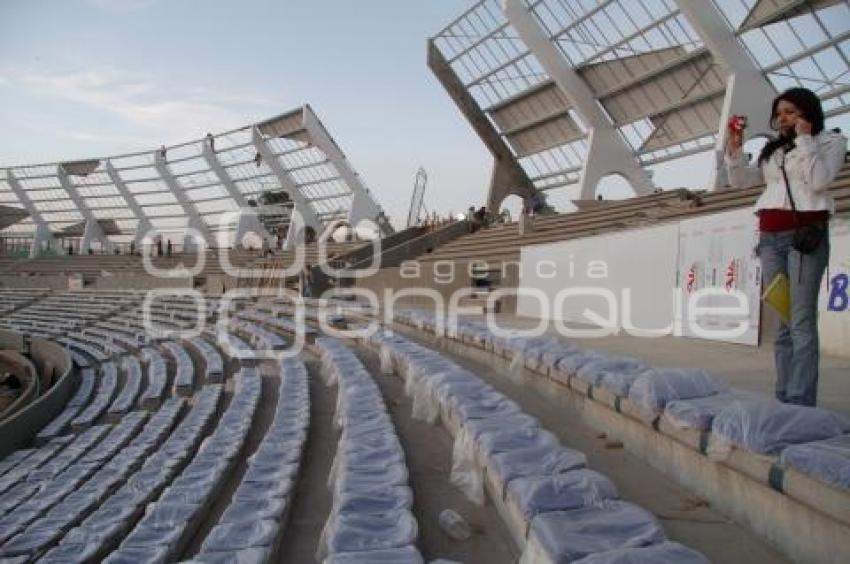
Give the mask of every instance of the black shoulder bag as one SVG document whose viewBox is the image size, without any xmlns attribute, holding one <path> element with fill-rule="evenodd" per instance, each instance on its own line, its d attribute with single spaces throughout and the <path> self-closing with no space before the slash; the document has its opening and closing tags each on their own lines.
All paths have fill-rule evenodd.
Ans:
<svg viewBox="0 0 850 564">
<path fill-rule="evenodd" d="M 826 222 L 819 222 L 800 225 L 800 216 L 795 204 L 791 191 L 785 167 L 785 155 L 783 154 L 782 160 L 780 166 L 783 176 L 788 197 L 794 214 L 795 224 L 795 228 L 791 246 L 800 253 L 804 255 L 813 253 L 819 246 L 826 236 L 828 231 Z"/>
</svg>

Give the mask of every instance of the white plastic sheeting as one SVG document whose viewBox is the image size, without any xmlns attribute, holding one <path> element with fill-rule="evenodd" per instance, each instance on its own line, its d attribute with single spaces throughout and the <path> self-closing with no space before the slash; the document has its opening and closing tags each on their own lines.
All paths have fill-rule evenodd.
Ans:
<svg viewBox="0 0 850 564">
<path fill-rule="evenodd" d="M 678 543 L 667 541 L 659 544 L 638 548 L 625 548 L 593 554 L 577 561 L 576 564 L 709 564 L 709 560 L 702 555 Z"/>
<path fill-rule="evenodd" d="M 235 388 L 230 403 L 210 436 L 204 440 L 191 462 L 172 480 L 170 490 L 146 508 L 145 514 L 123 541 L 117 552 L 140 547 L 154 547 L 165 548 L 170 558 L 179 557 L 188 538 L 192 536 L 215 492 L 232 469 L 235 458 L 242 448 L 259 401 L 262 387 L 262 378 L 255 368 L 243 368 L 235 378 Z M 186 497 L 194 497 L 195 503 L 186 503 Z M 157 477 L 167 480 L 168 476 L 161 475 Z"/>
<path fill-rule="evenodd" d="M 407 486 L 408 474 L 401 446 L 377 385 L 357 358 L 340 340 L 320 338 L 315 341 L 322 361 L 322 374 L 327 384 L 338 384 L 338 392 L 334 422 L 342 430 L 328 483 L 333 495 L 332 509 L 322 532 L 316 557 L 334 563 L 336 555 L 362 553 L 362 560 L 351 560 L 354 556 L 340 557 L 341 561 L 382 562 L 370 553 L 377 551 L 402 551 L 408 562 L 422 561 L 414 547 L 418 533 L 418 526 L 411 512 L 412 492 Z"/>
<path fill-rule="evenodd" d="M 617 489 L 609 479 L 595 471 L 587 469 L 578 469 L 573 471 L 545 476 L 520 477 L 512 481 L 507 488 L 507 502 L 516 508 L 526 521 L 531 521 L 536 514 L 554 511 L 563 511 L 601 504 L 605 500 L 618 498 Z"/>
<path fill-rule="evenodd" d="M 675 427 L 684 429 L 688 428 L 700 431 L 707 431 L 711 429 L 715 416 L 734 402 L 744 400 L 754 400 L 759 399 L 758 394 L 742 390 L 730 389 L 729 391 L 705 397 L 682 400 L 669 401 L 665 406 L 663 416 L 664 420 L 670 423 Z"/>
<path fill-rule="evenodd" d="M 295 359 L 286 359 L 280 365 L 281 381 L 274 418 L 258 448 L 248 460 L 248 467 L 227 508 L 202 545 L 201 553 L 197 559 L 204 562 L 228 562 L 233 561 L 266 562 L 283 530 L 304 446 L 309 419 L 310 399 L 307 372 L 302 362 Z"/>
<path fill-rule="evenodd" d="M 835 437 L 849 430 L 847 419 L 831 412 L 817 408 L 784 404 L 771 400 L 740 400 L 732 403 L 716 415 L 713 422 L 713 430 L 708 449 L 708 454 L 716 458 L 724 458 L 732 448 L 739 448 L 763 455 L 778 455 L 782 450 L 790 445 L 813 442 Z"/>
<path fill-rule="evenodd" d="M 130 444 L 119 452 L 88 481 L 83 491 L 99 503 L 93 512 L 82 512 L 75 520 L 76 525 L 65 534 L 60 545 L 47 553 L 46 560 L 59 558 L 73 549 L 87 558 L 102 558 L 107 550 L 132 527 L 137 515 L 173 477 L 177 470 L 194 451 L 213 418 L 222 397 L 221 386 L 205 386 L 195 395 L 192 407 L 176 428 L 173 427 L 187 405 L 183 398 L 169 398 L 156 413 L 152 415 L 142 431 Z M 119 561 L 146 554 L 155 560 L 169 552 L 159 547 L 148 547 L 127 549 L 113 556 Z M 175 491 L 174 483 L 165 492 Z M 164 492 L 160 499 L 165 499 Z"/>
<path fill-rule="evenodd" d="M 118 377 L 116 365 L 112 362 L 106 362 L 100 366 L 100 375 L 96 394 L 92 401 L 77 417 L 72 420 L 72 425 L 76 427 L 90 425 L 99 417 L 104 413 L 111 403 L 115 395 L 118 383 Z"/>
<path fill-rule="evenodd" d="M 132 407 L 141 392 L 142 380 L 142 374 L 141 365 L 136 357 L 128 356 L 123 359 L 122 364 L 125 376 L 124 385 L 118 395 L 108 409 L 108 413 L 112 415 L 126 414 Z"/>
<path fill-rule="evenodd" d="M 269 548 L 263 547 L 252 547 L 243 549 L 220 552 L 206 552 L 197 556 L 187 562 L 209 564 L 267 564 L 271 559 L 272 552 Z"/>
<path fill-rule="evenodd" d="M 779 461 L 785 466 L 790 467 L 840 489 L 850 490 L 850 433 L 829 439 L 803 444 L 790 446 L 782 451 Z"/>
<path fill-rule="evenodd" d="M 186 395 L 191 394 L 194 384 L 194 367 L 190 356 L 183 346 L 177 342 L 167 341 L 162 343 L 162 347 L 166 350 L 173 360 L 175 366 L 174 383 L 174 387 L 177 392 Z"/>
<path fill-rule="evenodd" d="M 728 388 L 702 370 L 643 368 L 639 362 L 600 373 L 596 368 L 619 359 L 601 352 L 585 350 L 568 341 L 543 337 L 526 338 L 508 330 L 497 335 L 480 323 L 463 320 L 446 321 L 425 310 L 397 310 L 393 321 L 483 348 L 511 362 L 514 368 L 531 367 L 557 381 L 575 388 L 576 380 L 591 388 L 602 388 L 625 400 L 614 407 L 642 415 L 645 422 L 655 424 L 661 414 L 666 423 L 678 428 L 698 431 L 708 438 L 708 454 L 723 458 L 734 447 L 769 456 L 780 455 L 778 465 L 797 470 L 838 489 L 847 489 L 850 482 L 850 450 L 847 439 L 850 426 L 844 418 L 820 409 L 781 405 L 750 392 Z M 395 369 L 408 380 L 406 388 L 414 395 L 414 416 L 420 408 L 431 422 L 437 419 L 429 405 L 438 401 L 429 387 L 420 384 L 428 380 L 412 369 L 427 362 L 445 372 L 453 370 L 436 353 L 412 344 L 393 334 L 380 332 L 367 341 L 381 351 L 382 363 Z M 496 492 L 505 470 L 491 461 L 486 469 L 485 480 Z M 655 551 L 627 551 L 635 562 L 650 561 Z M 663 562 L 666 551 L 658 549 L 659 561 Z M 619 562 L 618 555 L 611 553 L 612 562 Z M 449 413 L 444 408 L 437 416 Z M 451 420 L 443 422 L 451 429 Z M 466 461 L 475 460 L 467 454 Z M 494 455 L 496 460 L 506 455 Z M 669 553 L 678 554 L 678 548 Z"/>
<path fill-rule="evenodd" d="M 520 564 L 534 564 L 572 562 L 589 555 L 616 549 L 641 547 L 660 543 L 665 540 L 664 532 L 654 517 L 636 505 L 619 501 L 609 501 L 603 504 L 567 511 L 559 511 L 539 514 L 532 520 L 526 547 L 520 559 Z"/>
<path fill-rule="evenodd" d="M 471 373 L 450 362 L 438 353 L 386 331 L 378 331 L 365 341 L 380 353 L 381 364 L 386 369 L 395 369 L 406 381 L 406 392 L 413 397 L 413 414 L 435 423 L 438 417 L 455 438 L 451 479 L 474 501 L 483 503 L 485 482 L 491 492 L 504 498 L 509 524 L 518 536 L 525 538 L 531 524 L 538 530 L 528 540 L 522 562 L 526 564 L 571 561 L 596 552 L 604 552 L 621 547 L 649 545 L 664 542 L 664 532 L 650 514 L 633 505 L 616 501 L 617 490 L 607 478 L 584 468 L 587 460 L 582 453 L 563 447 L 552 434 L 541 429 L 535 419 L 525 414 L 512 402 Z M 591 378 L 603 380 L 605 375 L 617 374 L 614 363 L 636 375 L 647 369 L 640 362 L 589 351 L 545 337 L 529 339 L 515 335 L 495 336 L 481 325 L 461 321 L 455 330 L 445 331 L 458 339 L 474 342 L 508 359 L 516 366 L 532 367 L 566 383 L 583 366 L 597 362 L 595 370 L 612 369 L 604 374 L 595 373 Z M 445 330 L 431 313 L 407 310 L 396 313 L 396 320 L 440 334 Z M 566 545 L 557 539 L 570 538 Z"/>
<path fill-rule="evenodd" d="M 152 348 L 142 349 L 142 357 L 147 366 L 147 385 L 139 400 L 141 405 L 146 408 L 158 406 L 165 394 L 168 379 L 167 366 L 165 360 L 159 352 Z"/>
<path fill-rule="evenodd" d="M 106 436 L 112 426 L 103 425 L 90 428 L 76 437 L 66 447 L 40 467 L 31 471 L 26 477 L 27 482 L 38 484 L 37 494 L 30 498 L 0 519 L 0 556 L 10 557 L 25 554 L 28 547 L 19 539 L 12 539 L 15 535 L 23 530 L 74 490 L 77 485 L 87 477 L 76 470 L 75 464 Z"/>
<path fill-rule="evenodd" d="M 424 560 L 416 548 L 412 546 L 406 546 L 402 548 L 357 552 L 339 553 L 328 556 L 322 564 L 423 564 Z"/>
<path fill-rule="evenodd" d="M 597 360 L 593 360 L 582 365 L 576 372 L 576 378 L 594 386 L 598 386 L 604 381 L 606 377 L 617 376 L 624 374 L 639 374 L 649 368 L 646 364 L 638 360 L 624 357 L 613 357 L 607 358 L 603 357 Z"/>
<path fill-rule="evenodd" d="M 653 420 L 662 413 L 667 402 L 675 400 L 699 398 L 712 396 L 729 389 L 705 370 L 695 369 L 655 368 L 644 372 L 633 383 L 629 391 L 629 399 L 641 417 L 649 421 Z"/>
<path fill-rule="evenodd" d="M 36 442 L 40 444 L 56 437 L 64 431 L 75 417 L 81 412 L 90 401 L 96 385 L 95 369 L 87 368 L 81 371 L 80 376 L 80 384 L 75 393 L 66 405 L 62 412 L 57 416 L 46 426 L 39 432 L 36 438 Z"/>
<path fill-rule="evenodd" d="M 52 544 L 76 523 L 80 517 L 93 509 L 100 500 L 98 489 L 104 487 L 98 479 L 102 477 L 102 467 L 136 435 L 147 417 L 146 413 L 137 412 L 127 415 L 116 426 L 93 427 L 79 437 L 89 443 L 102 437 L 96 445 L 71 464 L 61 469 L 61 464 L 42 468 L 41 491 L 27 504 L 19 506 L 14 513 L 16 520 L 15 524 L 3 523 L 4 536 L 11 537 L 0 549 L 0 555 L 7 557 L 36 555 Z M 62 452 L 67 453 L 84 448 L 88 445 L 78 445 L 79 439 Z M 38 475 L 32 474 L 31 479 L 37 479 Z M 52 460 L 59 463 L 59 456 Z"/>
<path fill-rule="evenodd" d="M 203 381 L 209 383 L 219 383 L 223 381 L 224 375 L 223 363 L 221 355 L 218 350 L 204 339 L 200 337 L 194 337 L 185 342 L 190 346 L 203 358 L 204 364 L 204 376 Z"/>
<path fill-rule="evenodd" d="M 488 473 L 494 476 L 496 482 L 502 484 L 504 489 L 515 478 L 534 476 L 547 476 L 560 474 L 585 467 L 587 463 L 586 456 L 578 451 L 563 447 L 552 448 L 548 445 L 538 445 L 495 454 L 490 458 L 487 470 Z M 503 497 L 506 492 L 502 491 Z"/>
<path fill-rule="evenodd" d="M 418 527 L 415 519 L 409 510 L 397 510 L 382 513 L 342 512 L 337 513 L 328 521 L 323 537 L 327 545 L 327 550 L 330 554 L 352 552 L 370 551 L 391 548 L 399 548 L 414 545 L 418 534 Z"/>
</svg>

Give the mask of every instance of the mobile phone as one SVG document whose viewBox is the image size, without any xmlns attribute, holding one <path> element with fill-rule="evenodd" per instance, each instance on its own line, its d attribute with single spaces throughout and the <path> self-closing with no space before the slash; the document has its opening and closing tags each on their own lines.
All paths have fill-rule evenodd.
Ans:
<svg viewBox="0 0 850 564">
<path fill-rule="evenodd" d="M 747 123 L 747 117 L 743 115 L 734 115 L 729 118 L 727 125 L 729 131 L 734 132 L 739 132 L 743 131 L 746 127 Z"/>
</svg>

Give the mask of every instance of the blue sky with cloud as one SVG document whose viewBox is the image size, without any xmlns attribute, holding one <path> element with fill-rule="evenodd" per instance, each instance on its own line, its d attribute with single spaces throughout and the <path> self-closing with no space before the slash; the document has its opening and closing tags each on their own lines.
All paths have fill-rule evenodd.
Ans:
<svg viewBox="0 0 850 564">
<path fill-rule="evenodd" d="M 425 202 L 430 209 L 459 212 L 486 199 L 491 157 L 426 66 L 426 41 L 470 5 L 470 0 L 253 0 L 247 3 L 224 0 L 0 0 L 0 16 L 5 31 L 0 37 L 0 166 L 68 160 L 144 150 L 201 137 L 208 131 L 224 131 L 310 103 L 397 224 L 405 218 L 417 167 L 424 166 L 431 177 Z M 707 180 L 709 159 L 702 155 L 656 172 L 656 183 L 666 187 L 693 184 L 695 165 Z M 629 189 L 614 180 L 601 188 L 608 197 L 624 197 Z"/>
<path fill-rule="evenodd" d="M 431 0 L 424 2 L 327 0 L 283 1 L 48 0 L 35 2 L 1 0 L 0 15 L 6 31 L 0 37 L 0 123 L 5 131 L 0 141 L 0 166 L 56 161 L 151 149 L 163 143 L 177 143 L 275 115 L 309 102 L 388 211 L 397 219 L 405 217 L 415 173 L 419 165 L 428 169 L 431 179 L 427 201 L 430 208 L 458 211 L 485 198 L 491 158 L 425 65 L 426 40 L 468 5 L 466 0 Z"/>
</svg>

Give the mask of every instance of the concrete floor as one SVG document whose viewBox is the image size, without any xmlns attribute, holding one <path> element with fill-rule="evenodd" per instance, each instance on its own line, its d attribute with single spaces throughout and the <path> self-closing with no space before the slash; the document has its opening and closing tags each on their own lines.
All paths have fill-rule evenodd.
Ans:
<svg viewBox="0 0 850 564">
<path fill-rule="evenodd" d="M 634 337 L 623 332 L 619 335 L 590 339 L 570 339 L 585 347 L 636 358 L 655 366 L 670 367 L 704 368 L 735 388 L 759 392 L 773 396 L 775 376 L 772 345 L 768 344 L 760 347 L 754 347 L 689 338 L 668 336 L 655 338 Z M 818 405 L 827 409 L 850 416 L 850 359 L 831 356 L 821 356 Z M 526 329 L 537 326 L 540 320 L 499 313 L 495 318 L 500 327 Z M 463 318 L 483 323 L 485 317 L 478 315 L 468 315 Z M 558 336 L 550 324 L 546 334 Z"/>
</svg>

